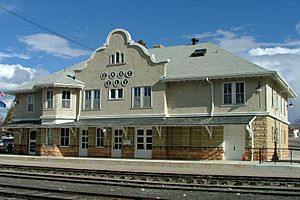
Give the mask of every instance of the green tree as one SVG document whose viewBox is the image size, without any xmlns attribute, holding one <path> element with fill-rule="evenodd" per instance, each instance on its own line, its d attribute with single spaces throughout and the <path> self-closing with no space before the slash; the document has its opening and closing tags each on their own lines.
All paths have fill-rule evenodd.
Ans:
<svg viewBox="0 0 300 200">
<path fill-rule="evenodd" d="M 5 117 L 3 125 L 5 125 L 11 123 L 13 119 L 15 110 L 14 106 L 12 105 L 9 109 L 7 113 L 7 116 Z"/>
</svg>

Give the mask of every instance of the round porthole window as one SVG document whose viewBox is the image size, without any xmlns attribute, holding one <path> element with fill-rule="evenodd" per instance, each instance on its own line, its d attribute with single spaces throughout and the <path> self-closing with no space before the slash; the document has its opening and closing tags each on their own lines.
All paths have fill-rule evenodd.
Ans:
<svg viewBox="0 0 300 200">
<path fill-rule="evenodd" d="M 126 79 L 122 80 L 122 84 L 121 82 L 122 86 L 126 86 L 128 83 L 129 82 L 128 79 Z"/>
<path fill-rule="evenodd" d="M 109 78 L 113 79 L 116 75 L 116 73 L 115 72 L 111 72 L 109 76 Z"/>
<path fill-rule="evenodd" d="M 107 80 L 107 82 L 106 80 L 104 84 L 107 88 L 108 87 L 111 85 L 111 81 L 110 80 Z"/>
<path fill-rule="evenodd" d="M 118 73 L 118 78 L 122 78 L 125 74 L 126 73 L 122 70 L 121 69 Z"/>
<path fill-rule="evenodd" d="M 102 80 L 106 79 L 108 75 L 106 74 L 108 73 L 104 72 L 100 75 L 100 77 Z"/>
<path fill-rule="evenodd" d="M 126 72 L 126 77 L 128 77 L 128 78 L 132 76 L 133 75 L 133 71 L 131 69 Z"/>
<path fill-rule="evenodd" d="M 119 85 L 120 84 L 120 80 L 116 79 L 118 80 L 115 80 L 113 84 L 115 87 Z"/>
</svg>

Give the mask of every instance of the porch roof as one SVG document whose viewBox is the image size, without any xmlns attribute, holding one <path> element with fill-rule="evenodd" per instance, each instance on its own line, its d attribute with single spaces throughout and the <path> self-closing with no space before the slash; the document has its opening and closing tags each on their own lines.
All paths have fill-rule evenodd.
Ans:
<svg viewBox="0 0 300 200">
<path fill-rule="evenodd" d="M 215 126 L 229 124 L 247 124 L 254 118 L 253 114 L 248 116 L 217 116 L 211 117 L 207 116 L 197 117 L 164 117 L 166 118 L 160 117 L 154 117 L 132 118 L 114 118 L 106 119 L 108 118 L 98 119 L 84 119 L 77 122 L 62 124 L 65 126 L 71 126 L 73 125 L 77 127 L 85 126 L 90 127 L 104 127 L 127 126 Z"/>
<path fill-rule="evenodd" d="M 4 126 L 4 128 L 49 128 L 72 127 L 103 127 L 138 126 L 214 126 L 234 124 L 248 124 L 254 117 L 254 115 L 249 115 L 245 116 L 217 116 L 211 117 L 207 116 L 195 117 L 150 117 L 128 118 L 109 118 L 87 119 L 83 119 L 77 122 L 64 123 L 60 124 L 41 124 L 41 121 L 31 121 L 15 122 Z"/>
</svg>

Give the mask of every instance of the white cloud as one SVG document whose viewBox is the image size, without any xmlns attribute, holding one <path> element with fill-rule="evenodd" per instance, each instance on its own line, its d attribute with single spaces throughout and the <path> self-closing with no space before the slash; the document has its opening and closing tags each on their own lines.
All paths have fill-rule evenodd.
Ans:
<svg viewBox="0 0 300 200">
<path fill-rule="evenodd" d="M 295 27 L 296 31 L 300 34 L 300 22 L 298 23 L 297 23 Z"/>
<path fill-rule="evenodd" d="M 33 51 L 41 52 L 45 52 L 54 56 L 65 58 L 77 57 L 89 54 L 91 52 L 85 51 L 87 50 L 78 49 L 70 47 L 68 41 L 62 38 L 55 35 L 53 35 L 40 33 L 38 34 L 23 36 L 19 37 L 19 40 L 24 43 L 30 46 Z"/>
<path fill-rule="evenodd" d="M 272 48 L 256 48 L 249 50 L 250 57 L 251 56 L 261 56 L 270 55 L 268 56 L 279 54 L 298 54 L 300 53 L 300 49 L 293 49 L 281 47 L 276 47 Z"/>
<path fill-rule="evenodd" d="M 0 64 L 0 91 L 4 91 L 14 89 L 20 85 L 41 77 L 48 74 L 48 72 L 42 69 L 32 69 L 34 68 L 25 67 L 19 64 Z"/>
<path fill-rule="evenodd" d="M 25 54 L 12 53 L 8 53 L 0 52 L 0 61 L 1 61 L 8 58 L 18 58 L 27 60 L 30 59 L 30 56 Z"/>
</svg>

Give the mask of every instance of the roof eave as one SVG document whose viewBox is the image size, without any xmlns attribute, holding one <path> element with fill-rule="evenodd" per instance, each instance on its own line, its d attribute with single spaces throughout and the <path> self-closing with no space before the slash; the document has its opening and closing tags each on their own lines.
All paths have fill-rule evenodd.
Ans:
<svg viewBox="0 0 300 200">
<path fill-rule="evenodd" d="M 243 74 L 238 74 L 226 75 L 212 76 L 194 77 L 161 77 L 160 81 L 161 80 L 163 82 L 169 82 L 186 81 L 193 81 L 202 80 L 206 80 L 207 78 L 211 80 L 215 79 L 233 78 L 242 78 L 253 77 L 257 77 L 270 76 L 276 74 L 276 72 L 272 71 L 265 73 Z"/>
<path fill-rule="evenodd" d="M 297 97 L 297 95 L 290 85 L 282 78 L 280 74 L 276 72 L 275 75 L 275 76 L 278 80 L 282 87 L 286 89 L 280 92 L 287 92 L 287 94 L 291 97 L 289 98 L 293 98 Z"/>
</svg>

